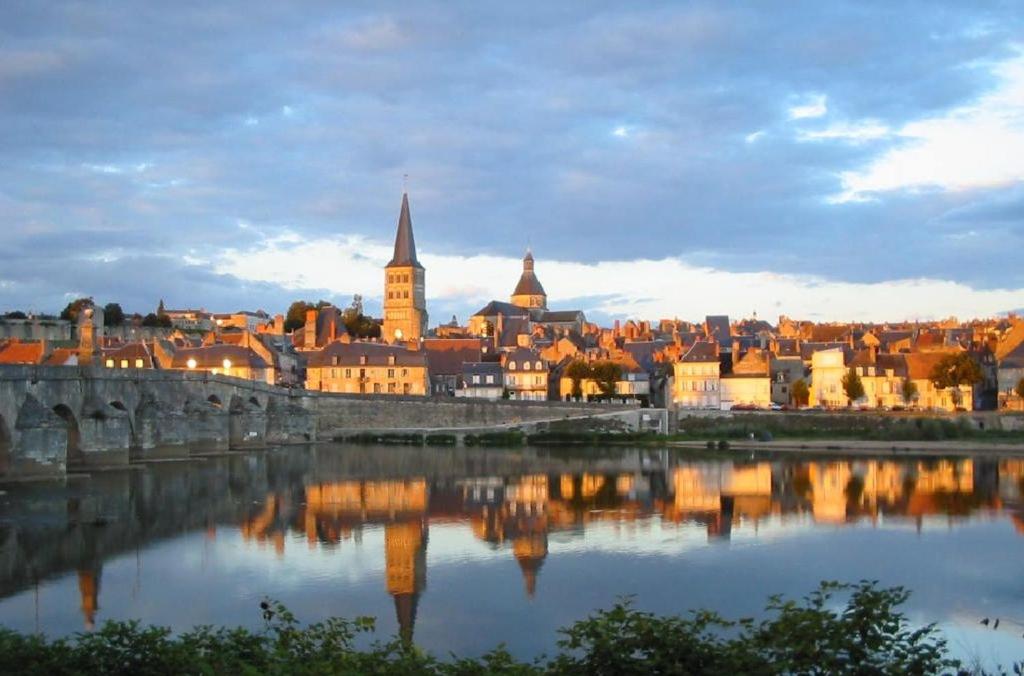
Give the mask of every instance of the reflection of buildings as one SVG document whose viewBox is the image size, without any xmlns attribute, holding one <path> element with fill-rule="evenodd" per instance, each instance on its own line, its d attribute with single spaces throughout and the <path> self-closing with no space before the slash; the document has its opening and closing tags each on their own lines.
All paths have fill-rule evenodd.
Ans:
<svg viewBox="0 0 1024 676">
<path fill-rule="evenodd" d="M 412 641 L 418 599 L 426 584 L 426 560 L 427 528 L 425 520 L 411 520 L 406 522 L 390 523 L 385 526 L 386 587 L 389 594 L 393 596 L 399 628 L 399 635 L 406 642 Z"/>
<path fill-rule="evenodd" d="M 548 556 L 557 556 L 557 543 L 584 537 L 588 529 L 605 525 L 611 534 L 652 527 L 706 532 L 708 539 L 725 539 L 756 531 L 763 524 L 786 527 L 792 514 L 800 521 L 839 526 L 850 523 L 910 520 L 922 528 L 931 515 L 946 516 L 951 522 L 984 510 L 1005 509 L 1024 534 L 1024 461 L 963 459 L 863 459 L 796 461 L 680 461 L 666 454 L 639 456 L 626 463 L 588 461 L 574 465 L 551 463 L 556 471 L 512 474 L 477 465 L 478 476 L 455 475 L 437 479 L 353 480 L 307 483 L 309 474 L 299 474 L 290 488 L 268 489 L 260 503 L 245 509 L 239 530 L 246 541 L 272 547 L 283 557 L 289 531 L 305 539 L 311 548 L 334 548 L 345 542 L 360 543 L 366 527 L 383 529 L 384 587 L 393 598 L 401 638 L 412 640 L 420 596 L 426 591 L 426 554 L 430 525 L 464 525 L 478 540 L 516 560 L 528 598 L 544 588 L 543 575 Z M 98 609 L 99 574 L 83 568 L 79 574 L 81 609 L 89 627 Z"/>
<path fill-rule="evenodd" d="M 78 584 L 80 596 L 80 605 L 84 620 L 84 626 L 87 631 L 92 631 L 95 626 L 96 614 L 99 608 L 98 600 L 100 583 L 101 570 L 98 566 L 93 569 L 79 569 L 78 574 Z"/>
</svg>

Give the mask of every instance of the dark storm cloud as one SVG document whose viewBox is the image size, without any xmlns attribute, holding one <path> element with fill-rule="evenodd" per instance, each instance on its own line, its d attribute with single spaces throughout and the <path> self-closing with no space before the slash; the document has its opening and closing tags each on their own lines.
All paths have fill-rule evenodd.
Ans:
<svg viewBox="0 0 1024 676">
<path fill-rule="evenodd" d="M 54 306 L 69 292 L 120 296 L 137 306 L 180 294 L 175 304 L 278 306 L 297 292 L 220 277 L 178 260 L 206 260 L 289 230 L 311 238 L 355 233 L 389 240 L 403 173 L 408 173 L 421 248 L 433 251 L 518 255 L 528 241 L 542 256 L 579 261 L 672 256 L 729 269 L 808 273 L 841 280 L 868 281 L 923 276 L 949 278 L 984 287 L 1024 286 L 1013 242 L 1022 242 L 1019 189 L 897 193 L 869 203 L 831 204 L 826 199 L 841 191 L 838 173 L 862 167 L 898 141 L 801 143 L 797 133 L 868 118 L 892 128 L 970 103 L 994 87 L 990 64 L 1010 58 L 1022 36 L 1021 15 L 1011 3 L 700 3 L 629 6 L 606 3 L 201 3 L 4 3 L 0 9 L 0 251 L 10 263 L 0 270 L 0 306 Z M 786 111 L 814 94 L 827 96 L 828 117 L 792 122 Z"/>
</svg>

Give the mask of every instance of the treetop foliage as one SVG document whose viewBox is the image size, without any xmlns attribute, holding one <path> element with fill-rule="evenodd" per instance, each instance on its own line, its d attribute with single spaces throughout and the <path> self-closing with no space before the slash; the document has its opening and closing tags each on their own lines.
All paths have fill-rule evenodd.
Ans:
<svg viewBox="0 0 1024 676">
<path fill-rule="evenodd" d="M 982 381 L 984 376 L 980 367 L 975 359 L 965 351 L 946 355 L 937 362 L 928 377 L 937 388 L 957 387 L 965 385 L 974 385 Z"/>
</svg>

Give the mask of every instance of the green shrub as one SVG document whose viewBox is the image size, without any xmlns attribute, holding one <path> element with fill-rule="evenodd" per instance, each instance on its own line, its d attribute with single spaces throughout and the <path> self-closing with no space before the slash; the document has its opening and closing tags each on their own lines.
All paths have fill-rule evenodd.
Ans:
<svg viewBox="0 0 1024 676">
<path fill-rule="evenodd" d="M 453 434 L 427 434 L 424 438 L 424 443 L 428 446 L 454 446 L 457 442 L 457 437 Z"/>
<path fill-rule="evenodd" d="M 281 604 L 262 602 L 263 630 L 200 627 L 176 636 L 167 628 L 141 626 L 136 622 L 107 622 L 97 631 L 54 640 L 0 628 L 0 654 L 6 675 L 133 674 L 412 674 L 458 676 L 474 674 L 540 675 L 697 674 L 911 674 L 956 673 L 961 663 L 948 657 L 946 643 L 933 624 L 913 629 L 898 608 L 910 595 L 901 587 L 879 589 L 872 581 L 852 585 L 827 582 L 805 598 L 793 601 L 771 596 L 763 620 L 730 620 L 710 611 L 692 611 L 686 616 L 658 616 L 634 609 L 629 601 L 621 601 L 561 631 L 557 654 L 528 663 L 519 662 L 501 647 L 479 658 L 456 658 L 443 663 L 401 638 L 374 642 L 366 649 L 355 648 L 357 638 L 374 632 L 373 618 L 330 619 L 304 627 Z"/>
</svg>

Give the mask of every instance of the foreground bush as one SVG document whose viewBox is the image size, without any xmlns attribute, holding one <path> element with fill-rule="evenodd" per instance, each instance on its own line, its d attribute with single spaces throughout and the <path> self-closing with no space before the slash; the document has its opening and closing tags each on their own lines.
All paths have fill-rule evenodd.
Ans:
<svg viewBox="0 0 1024 676">
<path fill-rule="evenodd" d="M 141 627 L 137 622 L 107 622 L 98 632 L 54 640 L 0 629 L 0 662 L 8 674 L 442 674 L 609 674 L 913 674 L 956 673 L 961 665 L 948 657 L 945 641 L 932 625 L 913 629 L 897 609 L 909 596 L 902 588 L 879 589 L 874 582 L 854 585 L 827 583 L 799 602 L 772 596 L 764 620 L 727 620 L 712 612 L 696 611 L 685 617 L 661 617 L 636 610 L 625 601 L 562 630 L 558 655 L 531 663 L 519 662 L 501 647 L 479 659 L 467 658 L 443 662 L 397 639 L 356 649 L 356 637 L 374 630 L 372 618 L 332 619 L 304 627 L 280 604 L 261 603 L 266 627 L 261 631 L 201 627 L 174 637 L 167 628 Z"/>
</svg>

